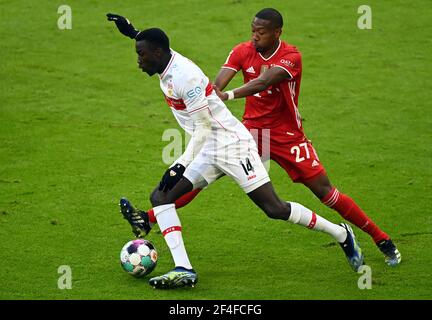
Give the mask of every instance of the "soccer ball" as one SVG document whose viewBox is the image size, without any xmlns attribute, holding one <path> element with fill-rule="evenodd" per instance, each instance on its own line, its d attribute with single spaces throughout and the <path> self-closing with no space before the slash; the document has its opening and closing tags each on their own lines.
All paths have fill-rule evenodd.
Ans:
<svg viewBox="0 0 432 320">
<path fill-rule="evenodd" d="M 126 243 L 121 250 L 120 255 L 120 259 L 121 265 L 126 272 L 136 277 L 141 277 L 149 274 L 153 271 L 156 266 L 158 258 L 157 252 L 154 246 L 150 241 L 142 239 L 136 239 Z"/>
</svg>

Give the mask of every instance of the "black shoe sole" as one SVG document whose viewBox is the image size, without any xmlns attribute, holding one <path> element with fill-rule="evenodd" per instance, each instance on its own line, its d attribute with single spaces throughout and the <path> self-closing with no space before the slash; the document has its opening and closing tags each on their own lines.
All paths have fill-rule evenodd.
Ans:
<svg viewBox="0 0 432 320">
<path fill-rule="evenodd" d="M 185 287 L 189 287 L 194 288 L 198 281 L 196 279 L 194 280 L 189 279 L 185 279 L 177 283 L 166 282 L 158 281 L 149 281 L 149 285 L 153 287 L 155 289 L 172 289 Z"/>
</svg>

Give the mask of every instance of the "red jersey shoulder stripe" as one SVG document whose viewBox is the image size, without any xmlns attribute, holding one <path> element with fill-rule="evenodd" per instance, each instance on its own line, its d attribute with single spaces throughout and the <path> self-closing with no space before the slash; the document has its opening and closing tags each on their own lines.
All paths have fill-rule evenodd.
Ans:
<svg viewBox="0 0 432 320">
<path fill-rule="evenodd" d="M 185 105 L 183 100 L 181 99 L 177 99 L 171 98 L 165 95 L 164 96 L 166 101 L 169 107 L 171 107 L 177 110 L 184 110 L 186 109 L 186 105 Z"/>
<path fill-rule="evenodd" d="M 183 99 L 177 99 L 169 97 L 164 94 L 164 97 L 169 107 L 171 107 L 177 110 L 185 110 L 186 108 L 186 106 Z M 212 94 L 213 90 L 213 87 L 211 82 L 209 81 L 208 85 L 207 85 L 205 91 L 206 89 L 205 95 L 206 97 Z"/>
</svg>

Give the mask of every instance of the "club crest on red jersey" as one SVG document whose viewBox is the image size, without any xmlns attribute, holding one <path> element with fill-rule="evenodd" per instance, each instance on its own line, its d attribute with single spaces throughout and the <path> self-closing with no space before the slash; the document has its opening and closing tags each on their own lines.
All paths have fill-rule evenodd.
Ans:
<svg viewBox="0 0 432 320">
<path fill-rule="evenodd" d="M 262 65 L 260 70 L 260 74 L 263 74 L 267 69 L 268 71 L 269 67 L 268 65 Z"/>
</svg>

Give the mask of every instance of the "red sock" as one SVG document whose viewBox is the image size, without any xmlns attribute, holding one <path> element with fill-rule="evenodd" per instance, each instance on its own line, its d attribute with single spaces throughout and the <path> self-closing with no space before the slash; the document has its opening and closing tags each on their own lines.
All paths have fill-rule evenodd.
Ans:
<svg viewBox="0 0 432 320">
<path fill-rule="evenodd" d="M 181 197 L 175 201 L 175 208 L 177 209 L 181 208 L 185 206 L 195 198 L 196 196 L 202 189 L 198 188 L 191 191 L 185 194 Z M 150 223 L 157 223 L 156 219 L 154 215 L 153 209 L 151 209 L 147 211 L 149 218 Z"/>
<path fill-rule="evenodd" d="M 375 243 L 377 243 L 383 240 L 388 240 L 389 236 L 378 227 L 362 210 L 350 197 L 346 195 L 341 193 L 334 187 L 321 201 L 326 205 L 331 208 L 337 211 L 343 218 L 352 223 L 370 235 L 373 239 Z"/>
<path fill-rule="evenodd" d="M 187 193 L 175 201 L 175 205 L 176 209 L 177 209 L 181 208 L 185 206 L 195 198 L 196 196 L 202 189 L 198 188 L 199 189 L 195 189 Z"/>
<path fill-rule="evenodd" d="M 147 211 L 149 218 L 149 222 L 154 224 L 154 223 L 158 222 L 157 221 L 154 214 L 153 208 L 152 208 Z"/>
</svg>

